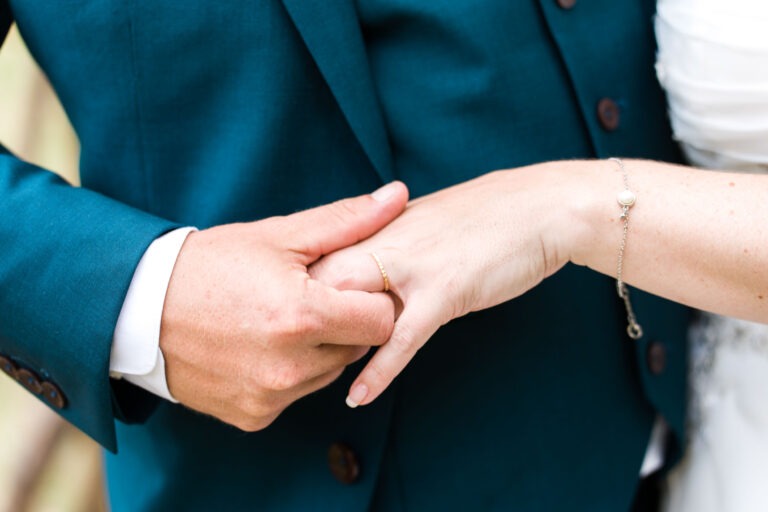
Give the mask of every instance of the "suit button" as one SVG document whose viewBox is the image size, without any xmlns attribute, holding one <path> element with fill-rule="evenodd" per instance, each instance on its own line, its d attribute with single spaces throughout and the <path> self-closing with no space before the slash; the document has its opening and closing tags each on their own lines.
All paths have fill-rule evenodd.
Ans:
<svg viewBox="0 0 768 512">
<path fill-rule="evenodd" d="M 19 369 L 16 373 L 16 381 L 33 394 L 37 395 L 41 392 L 42 388 L 39 378 L 34 373 L 29 370 L 25 369 Z"/>
<path fill-rule="evenodd" d="M 352 484 L 359 478 L 360 472 L 360 468 L 357 457 L 353 450 L 349 447 L 342 443 L 333 443 L 330 447 L 328 453 L 328 461 L 330 470 L 334 477 L 340 482 L 346 484 Z"/>
<path fill-rule="evenodd" d="M 603 98 L 598 102 L 597 109 L 597 114 L 599 122 L 603 129 L 610 132 L 615 130 L 619 127 L 620 121 L 620 109 L 616 102 L 609 98 Z"/>
<path fill-rule="evenodd" d="M 576 3 L 576 0 L 557 0 L 557 5 L 561 8 L 567 10 L 568 10 L 574 7 Z"/>
<path fill-rule="evenodd" d="M 57 409 L 62 409 L 66 407 L 66 398 L 57 386 L 49 382 L 46 381 L 41 384 L 41 393 L 44 399 L 52 406 Z"/>
<path fill-rule="evenodd" d="M 0 355 L 0 370 L 7 374 L 13 378 L 15 378 L 17 369 L 15 365 L 9 358 Z"/>
<path fill-rule="evenodd" d="M 665 369 L 667 361 L 666 348 L 662 343 L 655 341 L 648 344 L 646 355 L 646 363 L 651 374 L 656 375 L 662 374 Z"/>
</svg>

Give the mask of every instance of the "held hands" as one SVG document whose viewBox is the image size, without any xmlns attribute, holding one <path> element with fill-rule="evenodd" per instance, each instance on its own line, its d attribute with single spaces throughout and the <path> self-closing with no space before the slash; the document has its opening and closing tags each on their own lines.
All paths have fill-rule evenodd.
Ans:
<svg viewBox="0 0 768 512">
<path fill-rule="evenodd" d="M 407 201 L 407 189 L 400 183 L 393 183 L 371 195 L 349 199 L 285 217 L 277 217 L 251 223 L 225 225 L 190 234 L 181 251 L 172 274 L 163 310 L 160 343 L 166 362 L 166 375 L 171 394 L 184 405 L 251 432 L 267 427 L 290 403 L 334 381 L 346 366 L 362 357 L 370 347 L 383 344 L 392 333 L 395 312 L 391 298 L 382 293 L 348 290 L 339 291 L 310 277 L 306 268 L 324 255 L 356 243 L 372 235 L 401 213 Z"/>
<path fill-rule="evenodd" d="M 225 225 L 190 234 L 174 266 L 163 311 L 160 342 L 166 361 L 166 374 L 170 393 L 184 405 L 251 432 L 267 427 L 292 402 L 335 381 L 347 365 L 363 357 L 372 345 L 380 347 L 352 385 L 346 402 L 352 407 L 371 403 L 391 382 L 440 326 L 467 313 L 494 306 L 526 292 L 572 259 L 571 248 L 580 224 L 563 222 L 573 211 L 565 206 L 569 186 L 562 166 L 545 164 L 508 171 L 498 171 L 407 203 L 407 190 L 402 183 L 392 183 L 372 195 L 349 199 L 289 216 L 249 223 Z M 389 295 L 384 292 L 384 272 L 389 280 Z"/>
<path fill-rule="evenodd" d="M 491 307 L 522 294 L 562 267 L 570 258 L 563 238 L 558 238 L 558 223 L 562 223 L 561 194 L 557 173 L 547 172 L 540 165 L 508 171 L 495 172 L 412 201 L 404 213 L 376 234 L 359 244 L 328 255 L 310 267 L 310 275 L 319 281 L 342 290 L 383 291 L 385 272 L 392 292 L 403 305 L 389 340 L 381 346 L 351 386 L 347 402 L 352 407 L 370 403 L 385 389 L 440 326 L 467 313 Z M 377 258 L 385 270 L 379 268 Z"/>
<path fill-rule="evenodd" d="M 190 235 L 180 254 L 171 277 L 163 313 L 160 344 L 166 359 L 166 371 L 170 392 L 183 404 L 249 431 L 267 427 L 290 403 L 336 379 L 347 365 L 363 356 L 371 346 L 380 346 L 351 387 L 346 401 L 353 407 L 370 403 L 379 396 L 441 325 L 470 312 L 488 308 L 521 295 L 570 261 L 608 275 L 616 276 L 616 248 L 623 244 L 618 204 L 610 199 L 620 187 L 622 174 L 611 161 L 560 161 L 495 172 L 410 202 L 406 209 L 407 189 L 396 182 L 371 195 L 350 199 L 290 216 L 243 224 L 222 226 Z M 712 245 L 694 238 L 697 230 L 685 221 L 695 206 L 677 207 L 681 189 L 690 190 L 693 176 L 676 169 L 673 180 L 663 165 L 647 163 L 634 176 L 641 189 L 669 184 L 671 192 L 643 205 L 645 224 L 635 224 L 634 239 L 657 239 L 667 232 L 667 243 L 657 247 L 656 258 L 634 259 L 631 282 L 642 282 L 647 290 L 694 306 L 718 310 L 720 296 L 700 302 L 700 288 L 693 298 L 678 295 L 678 281 L 656 267 L 671 261 L 676 274 L 697 258 L 697 272 L 717 278 L 721 269 L 700 264 L 700 248 Z M 731 179 L 694 177 L 704 193 L 721 189 Z M 734 289 L 732 296 L 754 298 L 754 287 L 724 283 Z M 757 269 L 735 274 L 752 280 Z M 750 197 L 732 204 L 759 204 Z M 764 306 L 759 303 L 754 318 L 760 320 Z M 759 194 L 760 186 L 741 188 Z M 685 282 L 698 281 L 694 273 Z M 655 227 L 666 222 L 664 232 Z"/>
</svg>

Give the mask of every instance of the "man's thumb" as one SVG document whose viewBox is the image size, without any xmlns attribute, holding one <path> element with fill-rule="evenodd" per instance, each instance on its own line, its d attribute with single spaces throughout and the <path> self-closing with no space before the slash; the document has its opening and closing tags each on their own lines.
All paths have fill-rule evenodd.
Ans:
<svg viewBox="0 0 768 512">
<path fill-rule="evenodd" d="M 394 181 L 380 188 L 371 194 L 345 199 L 296 214 L 296 219 L 302 227 L 302 234 L 309 259 L 308 264 L 322 256 L 354 244 L 371 236 L 388 224 L 403 212 L 408 200 L 408 189 L 402 182 Z"/>
</svg>

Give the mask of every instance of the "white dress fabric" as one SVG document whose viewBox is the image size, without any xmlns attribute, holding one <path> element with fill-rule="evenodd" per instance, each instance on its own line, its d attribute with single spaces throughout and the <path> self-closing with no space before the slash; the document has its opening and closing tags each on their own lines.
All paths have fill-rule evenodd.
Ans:
<svg viewBox="0 0 768 512">
<path fill-rule="evenodd" d="M 667 93 L 673 130 L 691 163 L 703 168 L 740 170 L 746 172 L 768 172 L 768 0 L 659 0 L 657 6 L 656 31 L 658 43 L 657 74 Z M 691 397 L 689 415 L 689 443 L 683 462 L 671 473 L 663 507 L 664 512 L 768 512 L 768 326 L 702 313 L 691 329 Z M 761 224 L 768 219 L 754 219 Z"/>
</svg>

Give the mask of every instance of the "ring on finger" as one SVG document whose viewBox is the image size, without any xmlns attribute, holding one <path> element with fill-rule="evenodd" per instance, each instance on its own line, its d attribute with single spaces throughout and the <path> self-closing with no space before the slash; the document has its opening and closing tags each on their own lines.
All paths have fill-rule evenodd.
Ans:
<svg viewBox="0 0 768 512">
<path fill-rule="evenodd" d="M 378 267 L 382 277 L 383 283 L 383 291 L 387 293 L 390 289 L 390 283 L 388 274 L 383 264 L 378 256 L 375 252 L 369 253 L 376 263 Z"/>
</svg>

